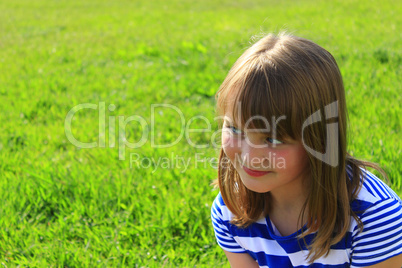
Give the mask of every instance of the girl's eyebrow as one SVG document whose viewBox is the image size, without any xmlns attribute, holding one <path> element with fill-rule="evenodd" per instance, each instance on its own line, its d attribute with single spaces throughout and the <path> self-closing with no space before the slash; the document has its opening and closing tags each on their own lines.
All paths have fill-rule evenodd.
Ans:
<svg viewBox="0 0 402 268">
<path fill-rule="evenodd" d="M 225 120 L 224 123 L 226 126 L 234 127 L 238 129 L 238 127 L 236 123 L 234 122 Z"/>
<path fill-rule="evenodd" d="M 229 124 L 237 126 L 236 122 L 229 116 L 225 115 L 224 118 L 223 117 L 225 123 L 229 123 Z"/>
<path fill-rule="evenodd" d="M 267 136 L 268 137 L 272 137 L 272 134 L 270 128 L 265 128 L 267 129 L 261 128 L 250 128 L 246 130 L 248 131 L 246 132 L 250 132 L 258 134 Z M 224 123 L 227 125 L 235 127 L 240 130 L 244 131 L 244 127 L 239 127 L 239 125 L 233 120 L 231 116 L 227 115 L 225 115 L 223 119 L 224 119 Z"/>
<path fill-rule="evenodd" d="M 272 137 L 272 133 L 269 132 L 271 131 L 261 131 L 264 129 L 253 129 L 255 128 L 248 129 L 245 131 L 244 128 L 239 128 L 235 122 L 232 122 L 225 120 L 225 124 L 229 126 L 234 127 L 242 131 L 249 132 L 254 133 L 258 135 L 262 135 L 268 137 Z"/>
</svg>

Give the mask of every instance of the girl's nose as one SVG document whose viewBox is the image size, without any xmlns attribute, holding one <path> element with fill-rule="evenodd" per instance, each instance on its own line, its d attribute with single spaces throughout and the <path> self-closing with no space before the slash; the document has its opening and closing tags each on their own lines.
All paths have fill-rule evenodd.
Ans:
<svg viewBox="0 0 402 268">
<path fill-rule="evenodd" d="M 265 169 L 269 167 L 268 155 L 267 148 L 264 144 L 257 144 L 252 142 L 252 141 L 245 139 L 241 147 L 241 156 L 243 163 L 243 165 L 245 165 L 250 168 L 259 169 Z"/>
</svg>

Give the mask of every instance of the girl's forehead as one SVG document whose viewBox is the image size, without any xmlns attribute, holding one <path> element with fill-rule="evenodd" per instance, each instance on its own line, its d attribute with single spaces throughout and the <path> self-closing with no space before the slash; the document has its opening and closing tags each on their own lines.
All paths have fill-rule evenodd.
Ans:
<svg viewBox="0 0 402 268">
<path fill-rule="evenodd" d="M 269 130 L 276 133 L 279 136 L 285 137 L 289 135 L 292 136 L 292 126 L 289 121 L 292 117 L 288 114 L 291 109 L 287 109 L 287 103 L 273 94 L 269 94 L 265 88 L 259 88 L 260 84 L 251 84 L 242 88 L 238 86 L 228 87 L 218 96 L 218 109 L 220 116 L 222 116 L 225 122 L 239 129 L 253 129 L 257 130 L 261 129 L 265 132 Z"/>
</svg>

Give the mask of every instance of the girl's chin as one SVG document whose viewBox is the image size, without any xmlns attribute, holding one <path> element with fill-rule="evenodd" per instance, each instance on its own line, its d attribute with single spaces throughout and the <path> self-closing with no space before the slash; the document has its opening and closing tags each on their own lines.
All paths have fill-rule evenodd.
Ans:
<svg viewBox="0 0 402 268">
<path fill-rule="evenodd" d="M 271 189 L 267 187 L 257 183 L 253 183 L 247 182 L 245 183 L 242 179 L 243 185 L 249 190 L 258 193 L 265 193 L 270 191 Z"/>
</svg>

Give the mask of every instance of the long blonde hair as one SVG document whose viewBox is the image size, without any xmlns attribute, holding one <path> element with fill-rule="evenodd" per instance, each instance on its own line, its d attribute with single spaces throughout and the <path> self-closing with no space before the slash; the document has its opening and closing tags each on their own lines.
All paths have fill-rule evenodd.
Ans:
<svg viewBox="0 0 402 268">
<path fill-rule="evenodd" d="M 299 225 L 306 220 L 308 229 L 299 235 L 299 239 L 305 238 L 309 234 L 316 232 L 315 238 L 308 247 L 310 251 L 307 257 L 311 263 L 317 259 L 328 254 L 331 246 L 340 241 L 349 229 L 351 216 L 355 219 L 362 230 L 362 223 L 349 205 L 356 198 L 361 185 L 362 172 L 360 168 L 368 166 L 385 173 L 375 164 L 358 160 L 347 154 L 347 117 L 345 96 L 342 78 L 336 62 L 330 53 L 311 41 L 283 33 L 278 35 L 267 35 L 253 45 L 236 61 L 216 94 L 218 114 L 222 115 L 229 111 L 233 112 L 232 119 L 241 114 L 241 125 L 253 116 L 258 115 L 267 118 L 286 116 L 286 120 L 281 120 L 276 127 L 277 137 L 288 137 L 303 142 L 314 151 L 324 153 L 326 149 L 328 128 L 324 113 L 330 104 L 336 103 L 337 115 L 336 119 L 337 127 L 334 131 L 338 134 L 336 150 L 328 153 L 333 157 L 337 157 L 335 166 L 326 163 L 319 158 L 309 153 L 309 165 L 311 176 L 311 183 L 308 196 L 299 218 Z M 217 183 L 225 203 L 235 216 L 231 222 L 240 227 L 247 227 L 262 216 L 269 214 L 269 193 L 256 193 L 246 188 L 223 150 L 221 148 Z M 322 111 L 322 119 L 303 129 L 303 122 L 317 111 Z M 264 125 L 255 122 L 254 127 L 262 129 Z M 352 176 L 347 177 L 347 168 L 351 168 Z M 307 216 L 304 220 L 305 211 Z"/>
</svg>

